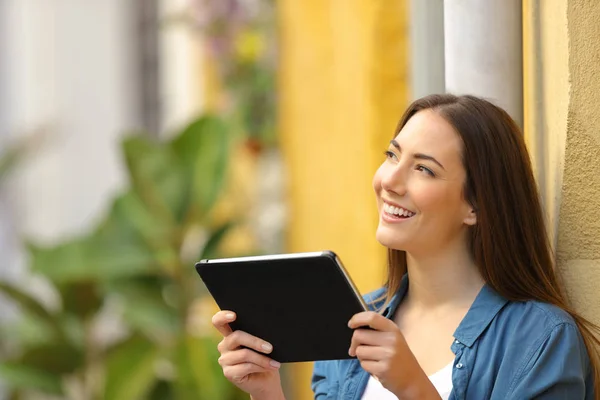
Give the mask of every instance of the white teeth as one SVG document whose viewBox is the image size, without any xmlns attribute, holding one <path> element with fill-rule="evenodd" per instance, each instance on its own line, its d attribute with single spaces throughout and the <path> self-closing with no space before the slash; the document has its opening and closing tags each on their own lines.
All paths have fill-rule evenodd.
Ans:
<svg viewBox="0 0 600 400">
<path fill-rule="evenodd" d="M 410 217 L 414 215 L 411 211 L 407 210 L 384 203 L 384 211 L 389 214 L 393 214 L 399 216 Z"/>
</svg>

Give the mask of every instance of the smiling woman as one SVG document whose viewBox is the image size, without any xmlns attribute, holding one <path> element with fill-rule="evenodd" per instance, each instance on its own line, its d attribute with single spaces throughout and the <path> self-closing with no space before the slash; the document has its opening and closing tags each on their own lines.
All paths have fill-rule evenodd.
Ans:
<svg viewBox="0 0 600 400">
<path fill-rule="evenodd" d="M 380 216 L 375 238 L 389 250 L 388 280 L 384 287 L 365 297 L 372 310 L 354 315 L 348 324 L 354 331 L 349 353 L 354 359 L 316 362 L 311 386 L 316 399 L 577 399 L 600 399 L 595 384 L 599 379 L 597 327 L 585 320 L 569 306 L 554 269 L 538 195 L 527 151 L 520 131 L 505 111 L 485 100 L 471 96 L 433 95 L 415 101 L 404 114 L 384 159 L 372 180 Z M 268 357 L 270 350 L 261 350 L 261 340 L 241 332 L 232 332 L 227 324 L 236 318 L 235 314 L 222 310 L 212 320 L 225 338 L 219 347 L 224 374 L 235 384 L 252 395 L 255 400 L 285 398 L 279 381 L 278 364 Z"/>
<path fill-rule="evenodd" d="M 434 249 L 438 251 L 461 240 L 463 225 L 473 225 L 476 219 L 474 213 L 462 196 L 463 183 L 466 175 L 461 158 L 461 141 L 451 125 L 439 114 L 430 110 L 424 110 L 413 116 L 391 142 L 390 149 L 386 151 L 386 158 L 374 176 L 373 183 L 379 206 L 381 218 L 377 236 L 378 241 L 389 248 L 402 249 L 413 254 L 429 252 Z M 401 216 L 385 211 L 391 207 L 404 210 Z M 409 219 L 404 217 L 410 215 Z"/>
</svg>

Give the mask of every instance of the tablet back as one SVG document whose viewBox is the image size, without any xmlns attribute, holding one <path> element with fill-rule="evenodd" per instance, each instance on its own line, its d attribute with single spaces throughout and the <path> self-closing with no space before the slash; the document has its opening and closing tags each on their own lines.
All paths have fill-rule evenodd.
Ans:
<svg viewBox="0 0 600 400">
<path fill-rule="evenodd" d="M 291 362 L 342 359 L 350 358 L 348 352 L 353 331 L 346 325 L 353 315 L 366 309 L 364 302 L 334 253 L 327 251 L 316 253 L 303 253 L 230 259 L 204 260 L 196 264 L 196 268 L 209 291 L 221 309 L 235 311 L 238 319 L 230 326 L 235 330 L 240 329 L 265 340 L 274 345 L 270 357 L 279 362 Z"/>
</svg>

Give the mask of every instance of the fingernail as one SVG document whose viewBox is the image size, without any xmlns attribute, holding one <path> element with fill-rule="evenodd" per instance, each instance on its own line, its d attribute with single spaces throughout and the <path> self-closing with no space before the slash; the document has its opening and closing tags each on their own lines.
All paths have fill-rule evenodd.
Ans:
<svg viewBox="0 0 600 400">
<path fill-rule="evenodd" d="M 261 345 L 262 349 L 268 352 L 272 351 L 273 348 L 271 344 L 265 343 Z"/>
<path fill-rule="evenodd" d="M 270 363 L 271 366 L 275 368 L 279 368 L 281 364 L 278 362 L 274 360 L 271 360 Z"/>
<path fill-rule="evenodd" d="M 235 317 L 236 316 L 232 313 L 228 313 L 225 315 L 226 319 L 231 320 L 233 320 Z"/>
</svg>

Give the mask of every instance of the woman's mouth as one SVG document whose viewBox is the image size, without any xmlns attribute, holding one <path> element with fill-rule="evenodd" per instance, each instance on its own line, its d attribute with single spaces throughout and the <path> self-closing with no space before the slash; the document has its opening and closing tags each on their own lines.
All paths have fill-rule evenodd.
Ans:
<svg viewBox="0 0 600 400">
<path fill-rule="evenodd" d="M 389 204 L 384 202 L 383 207 L 383 216 L 389 219 L 404 220 L 410 218 L 416 214 L 409 210 Z"/>
</svg>

